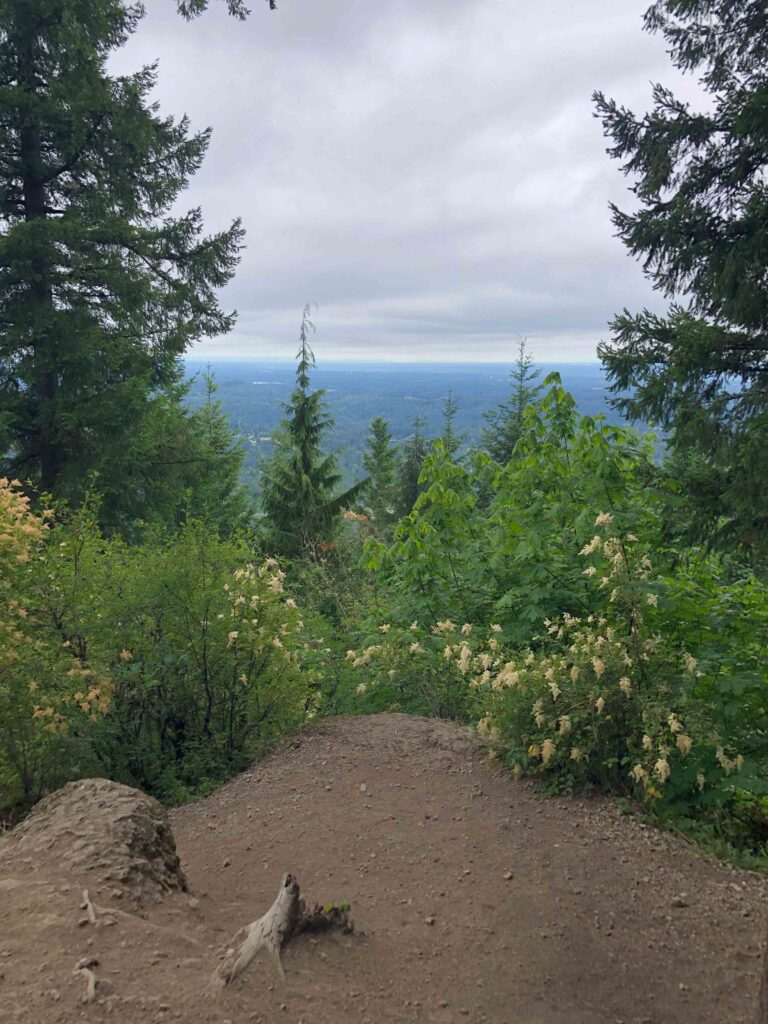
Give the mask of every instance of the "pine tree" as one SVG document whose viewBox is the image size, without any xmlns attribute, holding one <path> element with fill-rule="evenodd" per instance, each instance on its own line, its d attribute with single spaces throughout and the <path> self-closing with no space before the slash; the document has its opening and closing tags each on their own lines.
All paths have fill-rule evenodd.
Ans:
<svg viewBox="0 0 768 1024">
<path fill-rule="evenodd" d="M 763 0 L 657 0 L 645 14 L 645 29 L 664 34 L 674 65 L 683 72 L 696 72 L 709 100 L 700 113 L 660 84 L 653 87 L 653 110 L 640 117 L 597 92 L 594 99 L 614 156 L 622 161 L 640 207 L 626 213 L 613 206 L 614 224 L 631 254 L 642 259 L 645 272 L 658 291 L 675 301 L 666 316 L 625 310 L 612 321 L 612 341 L 598 348 L 614 392 L 631 391 L 614 402 L 630 418 L 651 420 L 670 430 L 670 442 L 692 510 L 690 525 L 713 542 L 768 551 L 768 325 L 768 195 L 765 184 L 768 148 L 768 10 Z"/>
<path fill-rule="evenodd" d="M 444 447 L 449 457 L 453 458 L 459 449 L 462 443 L 463 437 L 456 434 L 454 423 L 459 410 L 458 405 L 453 396 L 453 392 L 450 389 L 442 405 L 443 425 L 441 437 Z"/>
<path fill-rule="evenodd" d="M 395 499 L 395 477 L 397 466 L 397 451 L 392 445 L 392 437 L 387 423 L 382 417 L 376 417 L 370 424 L 367 446 L 363 456 L 363 465 L 367 475 L 367 481 L 364 488 L 365 502 L 376 527 L 385 531 L 396 518 Z"/>
<path fill-rule="evenodd" d="M 224 232 L 204 236 L 200 209 L 176 216 L 169 212 L 203 159 L 211 133 L 190 133 L 187 119 L 161 118 L 150 100 L 156 69 L 151 65 L 130 76 L 109 76 L 107 58 L 132 34 L 143 11 L 116 0 L 0 0 L 0 130 L 4 142 L 0 167 L 0 426 L 5 423 L 11 452 L 4 470 L 56 495 L 78 500 L 93 473 L 117 470 L 133 457 L 131 445 L 162 394 L 170 397 L 178 382 L 180 354 L 196 339 L 229 331 L 234 319 L 220 310 L 214 291 L 231 279 L 243 234 L 237 221 Z"/>
<path fill-rule="evenodd" d="M 518 347 L 518 356 L 510 376 L 511 392 L 509 400 L 501 404 L 483 415 L 489 426 L 482 430 L 483 443 L 491 457 L 501 465 L 506 465 L 512 457 L 512 452 L 524 429 L 524 414 L 526 409 L 536 397 L 541 388 L 533 383 L 540 374 L 535 368 L 533 359 L 527 350 L 527 338 L 520 337 Z"/>
<path fill-rule="evenodd" d="M 208 9 L 209 0 L 177 0 L 177 6 L 180 13 L 188 20 L 193 19 Z M 242 21 L 246 19 L 250 12 L 243 0 L 225 0 L 229 14 Z M 277 10 L 277 0 L 266 0 L 270 10 Z"/>
<path fill-rule="evenodd" d="M 289 403 L 285 404 L 286 418 L 276 437 L 276 451 L 264 468 L 262 479 L 262 504 L 272 535 L 272 543 L 278 549 L 291 553 L 304 552 L 313 553 L 319 544 L 331 541 L 338 525 L 341 511 L 354 501 L 362 486 L 360 482 L 341 493 L 336 492 L 341 478 L 334 455 L 322 451 L 323 438 L 334 422 L 325 412 L 324 389 L 310 391 L 310 372 L 316 365 L 314 355 L 309 345 L 309 333 L 315 329 L 310 317 L 311 305 L 307 304 L 303 310 L 300 328 L 300 346 L 297 355 L 296 387 Z"/>
<path fill-rule="evenodd" d="M 413 422 L 413 434 L 403 443 L 397 492 L 397 507 L 398 517 L 409 515 L 422 489 L 419 479 L 424 462 L 430 448 L 430 442 L 423 432 L 424 423 L 418 415 Z"/>
</svg>

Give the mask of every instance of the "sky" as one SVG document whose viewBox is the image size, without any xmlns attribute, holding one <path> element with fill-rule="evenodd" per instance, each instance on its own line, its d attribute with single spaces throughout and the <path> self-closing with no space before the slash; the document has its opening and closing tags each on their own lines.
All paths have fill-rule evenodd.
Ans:
<svg viewBox="0 0 768 1024">
<path fill-rule="evenodd" d="M 163 114 L 188 114 L 194 128 L 214 128 L 207 159 L 183 197 L 183 206 L 202 206 L 208 230 L 220 229 L 240 215 L 246 230 L 246 246 L 235 279 L 222 293 L 222 306 L 239 310 L 238 326 L 227 336 L 201 341 L 189 354 L 198 359 L 293 357 L 301 311 L 308 299 L 316 303 L 316 357 L 408 361 L 512 361 L 521 335 L 538 362 L 594 361 L 597 342 L 609 339 L 608 320 L 623 308 L 665 308 L 615 234 L 607 204 L 630 205 L 629 182 L 609 155 L 590 97 L 597 88 L 638 112 L 648 109 L 652 81 L 670 84 L 685 98 L 696 89 L 672 68 L 663 40 L 641 30 L 647 0 L 281 0 L 273 13 L 262 0 L 251 0 L 252 14 L 244 24 L 227 16 L 222 0 L 192 24 L 177 16 L 173 0 L 145 0 L 147 16 L 111 66 L 118 73 L 158 59 L 159 81 L 154 95 Z"/>
</svg>

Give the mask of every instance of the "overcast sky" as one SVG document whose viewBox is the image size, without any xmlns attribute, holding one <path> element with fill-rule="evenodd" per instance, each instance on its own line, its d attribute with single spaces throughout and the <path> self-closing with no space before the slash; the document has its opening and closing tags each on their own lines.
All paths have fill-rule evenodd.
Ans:
<svg viewBox="0 0 768 1024">
<path fill-rule="evenodd" d="M 590 360 L 612 314 L 624 307 L 663 306 L 613 233 L 607 202 L 627 203 L 627 181 L 607 155 L 600 125 L 592 116 L 591 93 L 597 87 L 639 112 L 648 107 L 651 80 L 679 84 L 660 39 L 641 31 L 647 0 L 280 0 L 276 13 L 261 0 L 252 0 L 253 14 L 244 24 L 227 17 L 217 0 L 206 15 L 189 25 L 175 15 L 173 0 L 147 0 L 148 16 L 114 65 L 122 71 L 159 59 L 158 99 L 164 113 L 189 113 L 194 127 L 213 126 L 213 139 L 206 162 L 185 197 L 186 205 L 202 205 L 208 228 L 220 227 L 239 214 L 247 230 L 247 246 L 235 280 L 222 295 L 225 306 L 240 310 L 234 333 L 199 344 L 192 355 L 206 357 L 293 357 L 301 308 L 308 298 L 317 301 L 315 348 L 319 358 L 510 360 L 518 334 L 527 335 L 537 361 Z"/>
</svg>

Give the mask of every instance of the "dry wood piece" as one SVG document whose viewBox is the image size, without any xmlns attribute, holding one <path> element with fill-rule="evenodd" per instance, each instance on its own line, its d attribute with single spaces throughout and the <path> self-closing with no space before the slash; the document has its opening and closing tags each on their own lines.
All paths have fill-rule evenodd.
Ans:
<svg viewBox="0 0 768 1024">
<path fill-rule="evenodd" d="M 219 984 L 227 986 L 245 971 L 260 950 L 266 950 L 275 960 L 280 976 L 285 978 L 279 952 L 292 936 L 304 932 L 337 929 L 349 934 L 353 929 L 349 906 L 345 904 L 325 907 L 316 904 L 309 909 L 301 898 L 299 884 L 291 874 L 287 873 L 283 877 L 278 895 L 270 909 L 260 918 L 239 931 L 231 940 L 234 948 L 228 951 L 216 974 Z"/>
</svg>

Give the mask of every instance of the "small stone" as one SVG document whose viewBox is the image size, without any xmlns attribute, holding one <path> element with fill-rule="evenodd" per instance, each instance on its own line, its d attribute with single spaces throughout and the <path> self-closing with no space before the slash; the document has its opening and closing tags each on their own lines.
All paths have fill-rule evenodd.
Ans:
<svg viewBox="0 0 768 1024">
<path fill-rule="evenodd" d="M 435 924 L 435 920 L 436 920 L 434 916 L 429 916 L 424 919 L 424 923 L 428 926 L 432 926 Z"/>
<path fill-rule="evenodd" d="M 365 783 L 361 783 L 359 788 L 361 793 L 366 793 L 367 791 L 367 786 Z"/>
<path fill-rule="evenodd" d="M 196 910 L 200 907 L 200 900 L 194 897 L 188 900 L 188 905 L 191 909 Z"/>
<path fill-rule="evenodd" d="M 77 964 L 75 970 L 79 970 L 91 968 L 99 965 L 99 959 L 93 956 L 85 956 L 80 959 Z"/>
<path fill-rule="evenodd" d="M 678 894 L 680 895 L 673 896 L 670 902 L 672 906 L 679 908 L 683 908 L 688 906 L 688 903 L 685 897 L 687 894 Z"/>
<path fill-rule="evenodd" d="M 504 880 L 510 881 L 509 880 L 513 879 L 514 876 L 512 871 L 506 871 L 503 875 Z"/>
<path fill-rule="evenodd" d="M 232 862 L 230 858 L 226 858 L 223 862 L 223 867 L 230 867 Z"/>
</svg>

